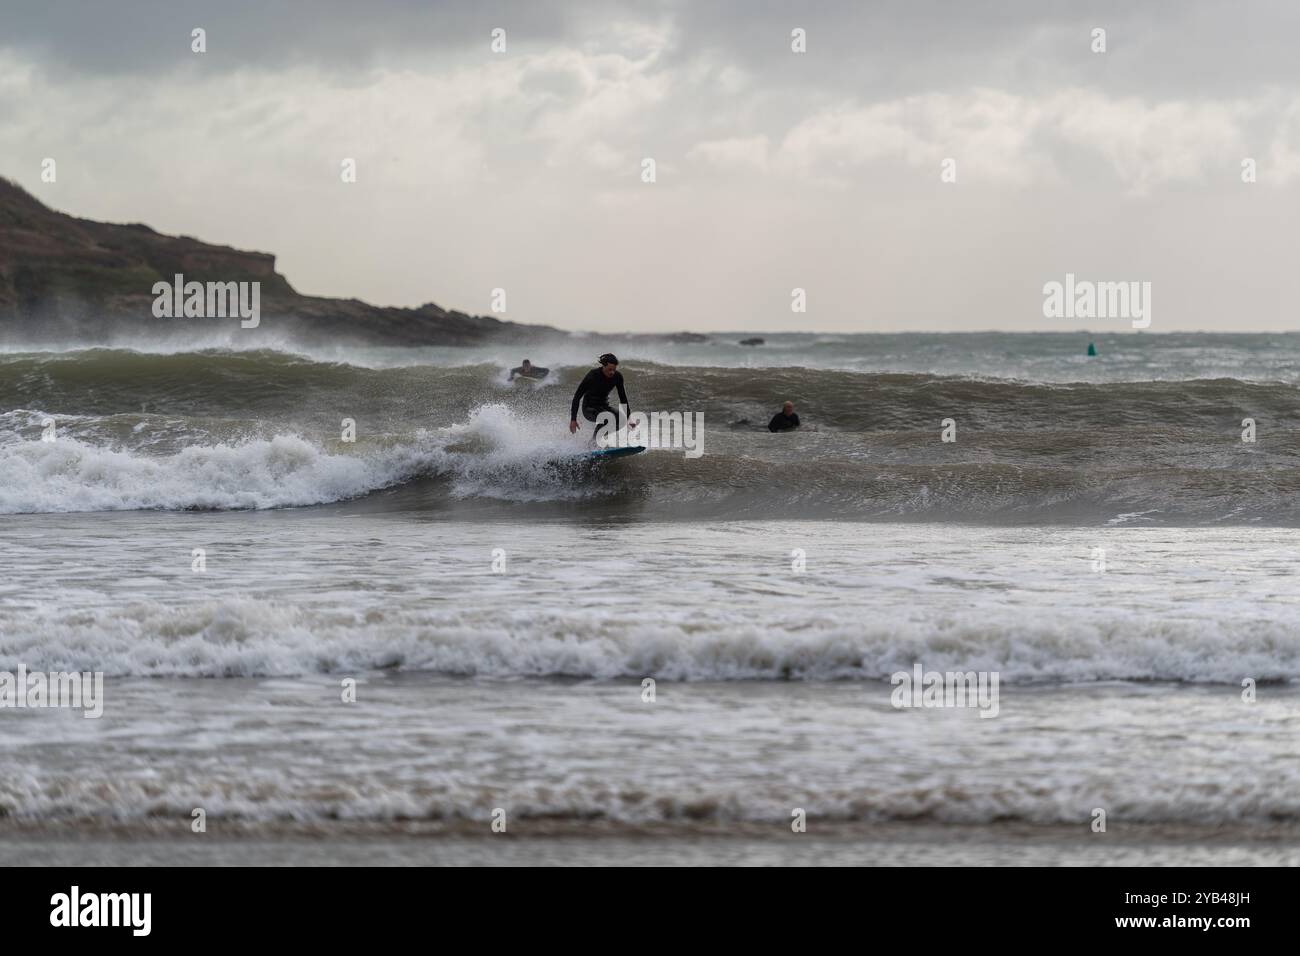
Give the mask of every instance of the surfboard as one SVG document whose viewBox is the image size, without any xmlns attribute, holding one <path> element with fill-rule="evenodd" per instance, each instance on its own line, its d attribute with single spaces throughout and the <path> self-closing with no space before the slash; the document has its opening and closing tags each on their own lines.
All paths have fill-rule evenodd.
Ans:
<svg viewBox="0 0 1300 956">
<path fill-rule="evenodd" d="M 646 451 L 646 446 L 631 446 L 629 447 L 617 447 L 596 449 L 585 453 L 584 457 L 595 459 L 604 459 L 622 457 L 632 455 Z"/>
</svg>

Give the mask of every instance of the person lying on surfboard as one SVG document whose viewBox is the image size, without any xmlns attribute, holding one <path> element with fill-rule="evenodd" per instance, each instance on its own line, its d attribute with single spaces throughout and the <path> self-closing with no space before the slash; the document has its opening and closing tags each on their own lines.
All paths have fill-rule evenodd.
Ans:
<svg viewBox="0 0 1300 956">
<path fill-rule="evenodd" d="M 610 352 L 598 357 L 599 367 L 589 371 L 577 388 L 572 399 L 569 428 L 570 434 L 578 432 L 578 411 L 581 403 L 583 418 L 595 424 L 602 413 L 609 413 L 616 424 L 615 432 L 621 430 L 626 422 L 624 411 L 631 412 L 622 374 L 618 370 L 618 358 Z M 617 389 L 620 404 L 618 410 L 609 406 L 609 393 Z"/>
<path fill-rule="evenodd" d="M 549 373 L 549 369 L 532 365 L 529 359 L 524 359 L 519 367 L 515 368 L 510 371 L 508 381 L 512 381 L 517 377 L 528 379 L 540 380 L 545 378 Z"/>
</svg>

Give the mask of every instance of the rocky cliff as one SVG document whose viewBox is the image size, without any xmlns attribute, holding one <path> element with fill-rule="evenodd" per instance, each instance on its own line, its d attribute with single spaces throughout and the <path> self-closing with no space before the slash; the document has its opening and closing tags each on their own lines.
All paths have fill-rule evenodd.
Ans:
<svg viewBox="0 0 1300 956">
<path fill-rule="evenodd" d="M 142 337 L 175 340 L 214 320 L 155 318 L 153 285 L 182 273 L 187 282 L 260 282 L 261 325 L 240 332 L 276 340 L 326 341 L 386 345 L 470 345 L 494 339 L 536 341 L 563 334 L 550 327 L 518 324 L 443 309 L 431 303 L 414 309 L 376 307 L 359 301 L 299 295 L 275 269 L 275 256 L 205 243 L 194 238 L 163 235 L 142 224 L 110 224 L 76 218 L 50 209 L 15 184 L 0 178 L 0 341 L 12 343 L 70 342 L 100 344 Z"/>
</svg>

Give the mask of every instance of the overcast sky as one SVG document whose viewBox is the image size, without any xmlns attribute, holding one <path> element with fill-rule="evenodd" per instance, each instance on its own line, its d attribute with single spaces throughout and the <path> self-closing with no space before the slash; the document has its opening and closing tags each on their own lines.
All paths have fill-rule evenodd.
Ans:
<svg viewBox="0 0 1300 956">
<path fill-rule="evenodd" d="M 57 209 L 93 219 L 145 222 L 162 231 L 277 254 L 278 268 L 300 292 L 408 306 L 427 302 L 487 315 L 494 287 L 506 289 L 507 319 L 591 330 L 1125 330 L 1127 321 L 1044 319 L 1042 286 L 1071 272 L 1083 279 L 1152 282 L 1152 331 L 1294 329 L 1300 201 L 1300 3 L 1280 2 L 815 2 L 441 2 L 39 1 L 0 8 L 0 171 Z M 807 313 L 791 313 L 793 288 L 807 289 Z M 193 28 L 206 29 L 207 53 L 190 52 Z M 57 183 L 41 183 L 41 161 L 57 160 Z M 342 159 L 355 158 L 358 182 L 341 182 Z M 806 30 L 807 53 L 791 52 L 793 29 Z M 1257 183 L 1242 183 L 1244 158 L 1257 161 Z M 657 182 L 641 182 L 644 158 L 656 160 Z M 490 50 L 493 29 L 505 29 L 507 51 Z M 1094 28 L 1105 28 L 1107 52 L 1092 52 Z M 940 181 L 944 159 L 955 160 L 956 182 Z"/>
</svg>

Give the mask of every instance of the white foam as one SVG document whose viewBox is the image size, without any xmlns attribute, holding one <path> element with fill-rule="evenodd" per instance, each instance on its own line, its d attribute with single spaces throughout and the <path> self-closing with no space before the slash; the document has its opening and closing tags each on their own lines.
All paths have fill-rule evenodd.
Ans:
<svg viewBox="0 0 1300 956">
<path fill-rule="evenodd" d="M 573 455 L 587 448 L 585 432 L 575 436 L 568 434 L 566 424 L 553 417 L 537 418 L 520 415 L 503 404 L 492 403 L 474 409 L 466 423 L 443 429 L 438 436 L 442 453 L 439 459 L 442 470 L 453 478 L 452 493 L 461 498 L 484 497 L 515 501 L 559 500 L 588 497 L 608 490 L 603 486 L 583 482 Z"/>
<path fill-rule="evenodd" d="M 65 512 L 152 509 L 258 509 L 316 504 L 352 498 L 408 478 L 428 462 L 415 448 L 396 448 L 360 456 L 329 453 L 300 437 L 283 435 L 236 445 L 190 446 L 173 455 L 159 457 L 95 446 L 72 439 L 15 442 L 0 448 L 0 513 Z"/>
<path fill-rule="evenodd" d="M 556 465 L 586 446 L 582 437 L 569 436 L 561 422 L 521 417 L 504 405 L 492 404 L 474 410 L 466 422 L 433 432 L 418 431 L 403 443 L 330 450 L 292 433 L 234 444 L 193 445 L 166 457 L 95 445 L 65 436 L 53 442 L 22 440 L 15 427 L 0 435 L 0 514 L 133 510 L 254 509 L 316 505 L 355 498 L 428 472 L 445 474 L 453 480 L 452 494 L 526 501 L 582 497 L 600 490 L 575 480 L 574 470 Z"/>
<path fill-rule="evenodd" d="M 98 609 L 66 608 L 52 601 L 23 614 L 23 628 L 0 628 L 0 669 L 22 663 L 39 670 L 101 670 L 119 676 L 279 676 L 394 669 L 463 676 L 625 678 L 700 681 L 769 680 L 882 680 L 921 661 L 927 670 L 996 671 L 1007 684 L 1125 681 L 1174 681 L 1237 684 L 1244 674 L 1258 680 L 1300 681 L 1300 647 L 1287 620 L 1240 622 L 1208 616 L 1201 622 L 1161 622 L 1119 613 L 1071 623 L 1047 611 L 1010 621 L 985 614 L 901 616 L 846 622 L 839 615 L 802 615 L 799 630 L 783 627 L 778 613 L 765 625 L 728 615 L 660 609 L 654 621 L 611 620 L 606 609 L 498 605 L 479 594 L 471 603 L 318 606 L 239 596 L 176 604 L 145 601 Z"/>
<path fill-rule="evenodd" d="M 304 787 L 321 772 L 315 764 L 286 779 L 273 769 L 241 766 L 237 777 L 194 772 L 189 780 L 162 779 L 137 769 L 132 779 L 96 768 L 76 775 L 51 775 L 33 767 L 12 768 L 0 782 L 0 808 L 12 819 L 57 820 L 64 826 L 85 820 L 148 823 L 188 820 L 195 804 L 203 806 L 210 819 L 266 823 L 423 821 L 483 826 L 484 785 L 480 777 L 452 771 L 428 770 L 431 782 L 423 787 L 360 775 Z M 1173 774 L 1151 774 L 1117 794 L 1103 777 L 1053 770 L 1049 787 L 1040 776 L 1007 775 L 1005 780 L 955 783 L 950 774 L 899 782 L 880 768 L 877 777 L 847 788 L 800 781 L 798 790 L 811 817 L 823 823 L 928 822 L 971 825 L 1016 822 L 1038 825 L 1078 825 L 1104 788 L 1114 815 L 1128 824 L 1182 824 L 1206 826 L 1295 821 L 1300 814 L 1293 787 L 1260 778 L 1223 787 L 1218 780 L 1197 780 L 1193 786 Z M 752 779 L 741 783 L 714 779 L 666 784 L 651 778 L 619 779 L 625 767 L 614 767 L 595 778 L 575 771 L 568 781 L 514 782 L 509 791 L 512 819 L 576 823 L 587 829 L 595 821 L 636 825 L 674 822 L 689 835 L 691 824 L 746 823 L 781 827 L 790 821 L 782 800 L 789 792 Z M 270 758 L 286 761 L 282 751 L 263 751 Z M 1179 787 L 1176 799 L 1163 795 Z"/>
</svg>

